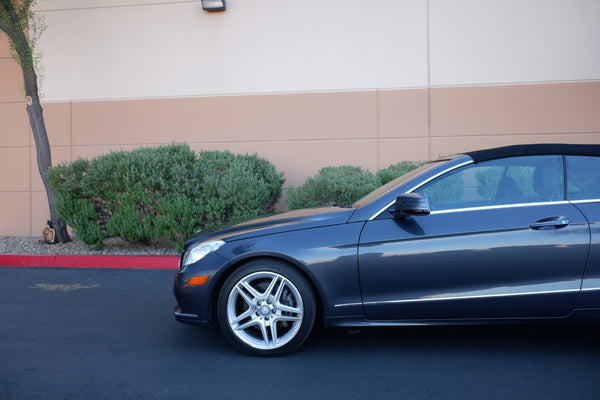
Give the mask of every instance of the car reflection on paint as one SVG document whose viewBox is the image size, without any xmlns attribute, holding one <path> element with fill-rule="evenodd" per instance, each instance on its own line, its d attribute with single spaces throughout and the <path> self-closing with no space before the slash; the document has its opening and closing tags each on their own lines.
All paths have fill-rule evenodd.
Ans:
<svg viewBox="0 0 600 400">
<path fill-rule="evenodd" d="M 241 224 L 229 229 L 187 241 L 175 282 L 175 318 L 181 322 L 219 328 L 236 348 L 254 355 L 282 355 L 297 349 L 306 340 L 317 318 L 330 327 L 427 324 L 472 324 L 587 320 L 600 317 L 600 145 L 543 144 L 513 146 L 476 151 L 434 161 L 381 187 L 349 208 L 328 208 L 294 211 Z"/>
</svg>

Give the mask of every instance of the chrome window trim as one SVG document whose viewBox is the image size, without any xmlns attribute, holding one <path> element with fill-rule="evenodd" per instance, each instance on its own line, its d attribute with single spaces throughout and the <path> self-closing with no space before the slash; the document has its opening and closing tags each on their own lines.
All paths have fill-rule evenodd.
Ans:
<svg viewBox="0 0 600 400">
<path fill-rule="evenodd" d="M 495 205 L 487 206 L 471 207 L 443 210 L 431 211 L 429 215 L 435 215 L 453 213 L 462 212 L 477 211 L 499 209 L 522 207 L 528 207 L 550 205 L 562 205 L 574 203 L 566 200 L 562 200 L 560 201 L 534 202 L 530 203 L 518 203 Z M 369 220 L 372 220 L 378 216 L 384 211 L 390 208 L 394 204 L 395 200 L 389 204 L 381 211 Z M 587 203 L 591 201 L 585 201 Z"/>
<path fill-rule="evenodd" d="M 600 291 L 600 287 L 596 288 L 592 287 L 593 288 L 585 288 L 581 289 L 582 292 L 595 291 Z"/>
<path fill-rule="evenodd" d="M 569 201 L 573 204 L 582 204 L 589 203 L 600 202 L 600 199 L 583 199 L 579 200 L 571 200 Z"/>
<path fill-rule="evenodd" d="M 406 193 L 411 193 L 415 190 L 442 175 L 451 171 L 469 164 L 473 164 L 473 160 L 469 160 L 462 163 L 452 167 L 446 169 L 434 175 L 405 192 Z M 393 199 L 388 205 L 381 209 L 376 213 L 368 219 L 369 221 L 373 220 L 379 216 L 379 215 L 387 210 L 395 203 L 396 199 Z"/>
<path fill-rule="evenodd" d="M 499 209 L 522 207 L 542 206 L 547 205 L 559 205 L 570 204 L 570 202 L 565 200 L 561 201 L 550 201 L 544 202 L 522 203 L 506 204 L 498 205 L 475 207 L 470 207 L 464 208 L 443 210 L 433 211 L 429 214 L 433 215 L 452 213 L 457 212 L 478 211 L 482 210 Z"/>
</svg>

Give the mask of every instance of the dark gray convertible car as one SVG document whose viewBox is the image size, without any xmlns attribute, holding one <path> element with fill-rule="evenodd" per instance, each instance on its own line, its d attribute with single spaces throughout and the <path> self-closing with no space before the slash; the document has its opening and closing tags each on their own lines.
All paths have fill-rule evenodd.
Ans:
<svg viewBox="0 0 600 400">
<path fill-rule="evenodd" d="M 280 355 L 297 349 L 308 336 L 317 318 L 326 326 L 357 326 L 547 322 L 600 320 L 600 145 L 541 144 L 521 145 L 470 152 L 434 161 L 385 185 L 354 204 L 352 208 L 330 208 L 296 211 L 257 220 L 187 242 L 173 288 L 176 297 L 175 318 L 182 322 L 220 328 L 229 341 L 239 349 L 255 355 Z"/>
</svg>

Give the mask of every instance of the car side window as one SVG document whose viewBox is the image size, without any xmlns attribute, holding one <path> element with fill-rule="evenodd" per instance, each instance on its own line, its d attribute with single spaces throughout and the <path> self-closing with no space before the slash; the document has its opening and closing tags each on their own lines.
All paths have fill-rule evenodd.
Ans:
<svg viewBox="0 0 600 400">
<path fill-rule="evenodd" d="M 564 184 L 562 156 L 525 156 L 504 158 L 471 164 L 445 174 L 426 184 L 415 191 L 428 196 L 431 210 L 435 211 L 512 204 L 532 203 L 564 200 Z"/>
<path fill-rule="evenodd" d="M 567 189 L 567 200 L 585 200 L 600 199 L 600 157 L 586 156 L 566 156 L 566 163 Z"/>
</svg>

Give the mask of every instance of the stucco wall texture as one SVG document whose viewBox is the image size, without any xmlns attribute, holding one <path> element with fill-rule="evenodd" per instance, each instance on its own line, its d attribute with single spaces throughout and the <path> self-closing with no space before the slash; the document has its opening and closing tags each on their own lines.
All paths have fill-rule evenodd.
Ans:
<svg viewBox="0 0 600 400">
<path fill-rule="evenodd" d="M 198 1 L 158 1 L 130 0 L 127 7 L 110 0 L 48 0 L 40 2 L 40 11 L 47 19 L 48 29 L 41 44 L 46 75 L 44 111 L 54 164 L 82 157 L 93 157 L 113 150 L 180 142 L 188 143 L 193 149 L 214 149 L 260 154 L 285 173 L 286 185 L 298 185 L 324 165 L 360 165 L 373 171 L 402 160 L 424 160 L 469 150 L 502 145 L 545 142 L 600 143 L 600 55 L 586 55 L 600 40 L 590 23 L 564 16 L 569 9 L 583 16 L 600 9 L 595 2 L 535 1 L 522 8 L 522 2 L 503 1 L 503 8 L 494 3 L 491 12 L 475 1 L 461 0 L 450 7 L 442 1 L 381 1 L 380 12 L 362 12 L 359 1 L 330 1 L 320 13 L 315 34 L 293 36 L 281 26 L 291 6 L 299 28 L 312 14 L 295 4 L 304 2 L 229 0 L 227 12 L 214 15 L 202 11 Z M 47 203 L 36 163 L 35 147 L 28 123 L 19 68 L 10 57 L 6 38 L 0 35 L 0 235 L 39 235 L 48 217 Z M 141 54 L 124 53 L 120 45 L 98 30 L 105 18 L 131 23 L 130 30 L 137 32 L 149 29 L 143 22 L 158 15 L 187 16 L 176 28 L 187 37 L 198 38 L 204 28 L 219 32 L 221 50 L 211 47 L 203 62 L 220 64 L 220 80 L 211 81 L 212 66 L 193 72 L 182 58 L 173 64 L 147 65 L 138 77 L 119 82 L 121 72 L 152 51 L 148 43 L 160 47 L 160 36 L 152 32 Z M 360 21 L 390 34 L 408 27 L 417 36 L 368 45 L 384 38 L 378 34 L 319 67 L 316 62 L 293 69 L 299 47 L 324 55 L 327 49 L 319 44 L 320 25 L 337 26 L 330 17 L 342 8 L 345 29 Z M 254 58 L 245 58 L 247 49 L 235 41 L 243 39 L 223 30 L 246 27 L 243 35 L 258 40 L 270 26 L 284 30 L 282 43 L 265 45 Z M 541 13 L 545 19 L 542 33 L 525 29 L 522 21 Z M 248 28 L 247 17 L 260 18 L 259 10 L 269 13 L 266 26 Z M 341 47 L 347 38 L 343 30 L 328 38 L 330 47 Z M 87 49 L 81 37 L 93 33 L 84 26 L 96 26 L 96 44 Z M 390 10 L 410 16 L 402 25 L 386 17 Z M 525 54 L 546 41 L 553 42 L 535 57 Z M 268 70 L 277 57 L 291 60 L 279 64 L 285 71 Z M 552 30 L 553 18 L 564 21 L 561 35 Z M 552 66 L 538 65 L 538 60 L 561 60 Z M 149 76 L 160 76 L 161 82 L 144 85 Z M 76 38 L 66 37 L 69 28 L 77 30 Z M 482 33 L 474 36 L 465 25 Z M 134 13 L 148 18 L 128 19 Z M 83 53 L 84 62 L 75 60 L 78 53 Z M 363 68 L 353 65 L 365 59 Z M 518 10 L 518 19 L 509 17 Z M 342 69 L 349 62 L 353 68 Z"/>
</svg>

